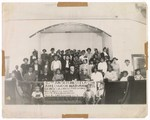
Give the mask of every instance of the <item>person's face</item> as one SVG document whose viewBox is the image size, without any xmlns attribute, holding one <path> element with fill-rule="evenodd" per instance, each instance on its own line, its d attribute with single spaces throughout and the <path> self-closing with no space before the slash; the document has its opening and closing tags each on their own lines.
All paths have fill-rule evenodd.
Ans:
<svg viewBox="0 0 150 120">
<path fill-rule="evenodd" d="M 125 71 L 123 75 L 125 78 L 127 75 L 127 73 Z"/>
<path fill-rule="evenodd" d="M 39 86 L 38 88 L 37 86 L 35 89 L 36 92 L 39 92 L 40 90 Z"/>
<path fill-rule="evenodd" d="M 27 64 L 28 62 L 28 60 L 25 60 L 24 63 Z"/>
<path fill-rule="evenodd" d="M 53 49 L 51 51 L 53 54 L 55 50 Z"/>
<path fill-rule="evenodd" d="M 83 73 L 84 75 L 87 74 L 87 69 L 83 70 Z"/>
<path fill-rule="evenodd" d="M 15 67 L 18 71 L 18 67 L 19 68 L 17 64 Z"/>
<path fill-rule="evenodd" d="M 74 72 L 75 68 L 74 70 L 74 66 L 71 66 L 70 69 L 70 71 Z"/>
<path fill-rule="evenodd" d="M 85 51 L 82 51 L 82 55 L 86 54 L 85 53 Z"/>
<path fill-rule="evenodd" d="M 88 85 L 87 88 L 88 91 L 92 90 L 91 89 L 90 85 Z"/>
<path fill-rule="evenodd" d="M 97 72 L 97 70 L 98 69 L 94 68 L 94 72 Z"/>
<path fill-rule="evenodd" d="M 137 75 L 140 75 L 142 73 L 139 71 L 137 71 Z"/>
<path fill-rule="evenodd" d="M 55 55 L 54 60 L 58 60 L 58 57 L 56 56 Z"/>
<path fill-rule="evenodd" d="M 69 56 L 66 56 L 66 60 L 69 60 Z"/>
<path fill-rule="evenodd" d="M 29 72 L 32 72 L 33 70 L 33 68 L 31 66 L 29 69 Z"/>
<path fill-rule="evenodd" d="M 116 63 L 117 62 L 115 58 L 113 61 L 113 63 Z"/>
<path fill-rule="evenodd" d="M 101 59 L 101 62 L 104 62 L 104 59 Z"/>
<path fill-rule="evenodd" d="M 128 66 L 130 63 L 131 62 L 127 61 L 124 63 Z"/>
<path fill-rule="evenodd" d="M 89 53 L 91 53 L 91 50 L 86 51 Z"/>
<path fill-rule="evenodd" d="M 98 51 L 99 50 L 95 49 L 95 53 L 98 53 Z"/>
<path fill-rule="evenodd" d="M 102 50 L 105 52 L 107 52 L 107 49 Z"/>
</svg>

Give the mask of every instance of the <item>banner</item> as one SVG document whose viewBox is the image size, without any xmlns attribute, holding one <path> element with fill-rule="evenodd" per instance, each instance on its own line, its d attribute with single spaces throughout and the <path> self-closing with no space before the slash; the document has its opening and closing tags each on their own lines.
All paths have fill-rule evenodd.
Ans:
<svg viewBox="0 0 150 120">
<path fill-rule="evenodd" d="M 96 82 L 92 81 L 52 81 L 46 82 L 48 81 L 44 82 L 44 97 L 69 97 L 69 96 L 72 97 L 82 97 L 84 93 L 86 90 L 86 85 L 89 84 L 91 85 L 91 89 L 95 94 L 96 92 L 97 87 Z"/>
</svg>

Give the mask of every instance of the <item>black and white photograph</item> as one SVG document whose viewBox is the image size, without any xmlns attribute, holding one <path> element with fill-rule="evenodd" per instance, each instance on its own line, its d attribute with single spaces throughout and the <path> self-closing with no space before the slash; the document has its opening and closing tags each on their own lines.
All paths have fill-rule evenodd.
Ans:
<svg viewBox="0 0 150 120">
<path fill-rule="evenodd" d="M 26 106 L 49 106 L 53 105 L 66 106 L 76 105 L 76 107 L 80 105 L 85 106 L 93 106 L 100 107 L 104 105 L 147 105 L 147 49 L 147 7 L 146 3 L 106 3 L 84 2 L 77 4 L 59 2 L 57 3 L 2 3 L 3 19 L 3 39 L 2 43 L 3 57 L 3 101 L 4 107 L 12 105 L 17 107 L 21 105 Z M 10 116 L 11 113 L 6 115 Z"/>
</svg>

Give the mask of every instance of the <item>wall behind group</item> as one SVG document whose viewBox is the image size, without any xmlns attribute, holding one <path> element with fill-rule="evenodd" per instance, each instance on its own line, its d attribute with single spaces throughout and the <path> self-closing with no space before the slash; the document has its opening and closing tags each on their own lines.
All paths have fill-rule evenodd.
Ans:
<svg viewBox="0 0 150 120">
<path fill-rule="evenodd" d="M 128 20 L 119 20 L 115 19 L 117 20 L 34 20 L 14 21 L 6 21 L 4 22 L 3 31 L 3 49 L 5 52 L 5 56 L 10 56 L 10 71 L 14 69 L 14 67 L 17 63 L 19 65 L 24 61 L 22 61 L 24 57 L 29 57 L 34 49 L 38 50 L 40 46 L 39 45 L 38 43 L 39 39 L 39 34 L 36 35 L 31 38 L 29 38 L 29 36 L 38 31 L 44 28 L 55 24 L 67 22 L 71 22 L 82 23 L 90 25 L 98 28 L 104 31 L 112 36 L 111 38 L 112 42 L 112 48 L 113 56 L 117 57 L 119 60 L 120 64 L 123 63 L 124 59 L 131 59 L 131 55 L 134 54 L 144 54 L 144 44 L 147 39 L 146 32 L 146 25 L 134 21 Z M 92 38 L 96 39 L 96 36 Z"/>
</svg>

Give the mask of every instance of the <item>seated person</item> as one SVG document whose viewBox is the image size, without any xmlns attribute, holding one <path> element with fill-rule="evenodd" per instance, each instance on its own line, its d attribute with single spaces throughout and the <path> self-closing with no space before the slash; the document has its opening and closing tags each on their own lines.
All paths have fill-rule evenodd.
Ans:
<svg viewBox="0 0 150 120">
<path fill-rule="evenodd" d="M 51 64 L 51 69 L 54 73 L 56 70 L 56 69 L 60 69 L 60 71 L 62 67 L 61 62 L 62 61 L 58 60 L 58 56 L 56 55 L 55 54 L 54 59 Z"/>
<path fill-rule="evenodd" d="M 90 71 L 89 70 L 89 64 L 87 63 L 87 59 L 84 59 L 83 62 L 84 63 L 80 65 L 79 71 L 81 74 L 81 71 L 86 71 L 87 70 L 88 74 L 87 72 L 88 76 Z"/>
<path fill-rule="evenodd" d="M 35 104 L 42 104 L 44 99 L 43 100 L 43 95 L 41 91 L 40 92 L 40 87 L 38 86 L 36 86 L 34 91 L 32 93 L 32 103 Z"/>
<path fill-rule="evenodd" d="M 47 68 L 45 68 L 43 73 L 40 78 L 40 80 L 45 81 L 51 81 L 52 79 L 52 75 L 49 74 L 51 73 L 49 73 Z"/>
<path fill-rule="evenodd" d="M 69 72 L 65 74 L 65 79 L 66 81 L 79 80 L 79 76 L 75 71 L 75 70 L 74 66 L 70 66 L 70 71 Z"/>
<path fill-rule="evenodd" d="M 88 69 L 85 69 L 81 71 L 80 74 L 80 80 L 83 81 L 90 81 L 91 79 L 88 73 Z"/>
<path fill-rule="evenodd" d="M 123 71 L 122 73 L 123 75 L 121 79 L 119 80 L 122 81 L 128 81 L 128 72 L 127 71 Z"/>
<path fill-rule="evenodd" d="M 95 66 L 93 69 L 93 73 L 91 75 L 91 80 L 96 81 L 102 82 L 103 84 L 103 76 L 101 72 L 97 71 L 97 68 Z"/>
<path fill-rule="evenodd" d="M 60 81 L 64 80 L 64 75 L 62 74 L 61 73 L 60 69 L 56 69 L 55 73 L 52 79 L 54 81 Z"/>
<path fill-rule="evenodd" d="M 109 65 L 108 70 L 105 74 L 104 79 L 108 79 L 108 81 L 117 81 L 118 79 L 116 72 L 114 71 L 113 70 L 112 66 L 110 66 Z"/>
<path fill-rule="evenodd" d="M 143 76 L 141 74 L 141 70 L 140 69 L 136 69 L 135 72 L 135 74 L 134 79 L 137 80 L 144 80 Z"/>
<path fill-rule="evenodd" d="M 94 93 L 91 89 L 91 85 L 89 84 L 85 87 L 88 89 L 84 92 L 83 96 L 83 100 L 84 104 L 94 104 L 95 102 L 95 97 Z"/>
</svg>

